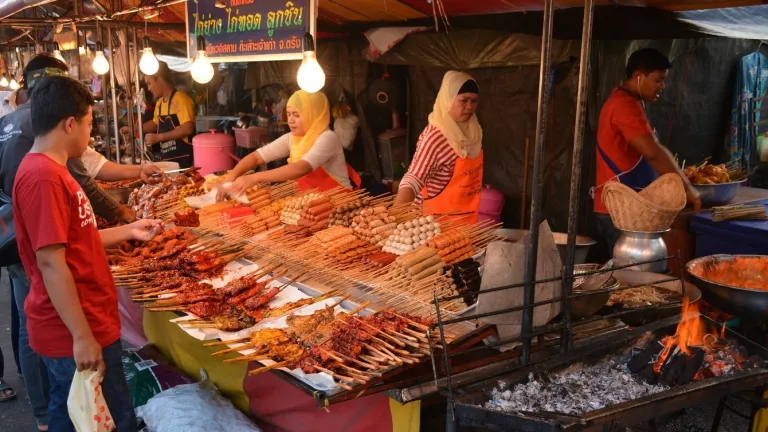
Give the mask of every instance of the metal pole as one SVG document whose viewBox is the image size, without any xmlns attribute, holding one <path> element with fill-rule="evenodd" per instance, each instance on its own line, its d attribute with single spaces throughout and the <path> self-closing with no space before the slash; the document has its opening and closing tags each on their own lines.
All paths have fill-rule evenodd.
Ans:
<svg viewBox="0 0 768 432">
<path fill-rule="evenodd" d="M 110 64 L 110 85 L 112 97 L 114 135 L 116 139 L 116 163 L 121 164 L 120 139 L 118 117 L 117 92 L 115 78 L 115 66 L 112 35 L 111 26 L 107 26 L 108 45 L 109 55 L 108 59 Z"/>
<path fill-rule="evenodd" d="M 594 5 L 592 0 L 585 0 L 578 87 L 571 176 L 568 224 L 567 253 L 565 268 L 565 273 L 567 277 L 573 274 L 575 255 L 575 247 L 580 195 L 580 184 L 582 173 L 582 161 L 587 105 L 588 98 L 587 93 L 589 74 Z M 568 277 L 564 279 L 563 290 L 563 297 L 565 301 L 563 313 L 566 324 L 561 336 L 561 350 L 565 351 L 570 348 L 572 341 L 572 335 L 570 325 L 569 303 L 573 284 L 573 278 Z"/>
<path fill-rule="evenodd" d="M 137 100 L 136 106 L 137 108 L 137 117 L 138 137 L 134 142 L 134 151 L 138 151 L 140 159 L 140 163 L 143 164 L 144 160 L 143 131 L 143 127 L 141 103 Z M 135 72 L 135 89 L 137 98 L 141 95 L 140 80 L 139 68 L 138 66 L 140 57 L 137 33 L 137 29 L 133 28 L 134 58 Z M 135 137 L 134 133 L 132 128 L 131 137 Z"/>
<path fill-rule="evenodd" d="M 131 153 L 131 164 L 136 164 L 137 162 L 135 148 L 132 137 L 134 136 L 134 122 L 133 105 L 132 103 L 134 94 L 131 89 L 132 66 L 136 67 L 136 63 L 132 59 L 132 52 L 130 46 L 128 31 L 126 27 L 123 27 L 120 32 L 124 41 L 121 48 L 122 58 L 126 65 L 125 72 L 125 100 L 128 107 L 127 114 L 127 118 L 129 130 L 129 138 L 128 143 L 130 147 L 133 147 Z"/>
<path fill-rule="evenodd" d="M 537 126 L 534 149 L 534 163 L 531 181 L 532 185 L 532 194 L 530 220 L 530 240 L 525 244 L 524 305 L 534 304 L 539 230 L 539 221 L 541 210 L 541 162 L 544 142 L 546 138 L 548 117 L 548 105 L 551 85 L 550 74 L 550 55 L 552 42 L 553 0 L 545 0 L 543 19 L 540 77 L 537 116 Z M 524 336 L 521 356 L 522 364 L 530 362 L 531 340 L 529 336 L 533 325 L 533 308 L 528 308 L 523 311 L 522 336 Z"/>
<path fill-rule="evenodd" d="M 106 150 L 106 158 L 111 160 L 111 134 L 109 130 L 109 118 L 108 99 L 108 95 L 109 89 L 108 80 L 106 76 L 102 76 L 97 79 L 100 79 L 102 84 L 102 94 L 104 109 L 104 118 L 103 116 L 105 134 Z M 97 36 L 97 40 L 104 41 L 104 33 L 100 29 L 96 31 Z"/>
</svg>

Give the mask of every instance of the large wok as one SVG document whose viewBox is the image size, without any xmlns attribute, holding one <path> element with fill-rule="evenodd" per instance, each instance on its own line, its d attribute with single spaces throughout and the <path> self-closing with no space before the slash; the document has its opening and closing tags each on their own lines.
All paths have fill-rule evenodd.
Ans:
<svg viewBox="0 0 768 432">
<path fill-rule="evenodd" d="M 637 271 L 626 269 L 614 271 L 613 276 L 624 286 L 646 284 L 683 294 L 683 287 L 679 279 L 662 283 L 652 283 L 654 282 L 671 278 L 673 276 L 649 272 Z M 629 312 L 619 317 L 623 322 L 631 326 L 638 326 L 670 317 L 680 313 L 680 305 L 673 305 L 650 308 L 639 309 L 633 312 Z M 685 281 L 684 292 L 690 304 L 698 302 L 702 296 L 702 292 L 693 284 Z M 626 311 L 633 310 L 615 306 L 610 308 L 612 312 L 621 311 Z"/>
<path fill-rule="evenodd" d="M 701 289 L 704 299 L 709 303 L 725 312 L 739 316 L 763 318 L 768 314 L 768 290 L 740 288 L 704 279 L 702 276 L 706 268 L 721 262 L 747 257 L 763 259 L 768 261 L 768 256 L 744 255 L 712 255 L 692 260 L 687 264 L 686 269 L 696 285 Z M 768 275 L 756 275 L 755 277 L 762 277 L 768 284 Z"/>
</svg>

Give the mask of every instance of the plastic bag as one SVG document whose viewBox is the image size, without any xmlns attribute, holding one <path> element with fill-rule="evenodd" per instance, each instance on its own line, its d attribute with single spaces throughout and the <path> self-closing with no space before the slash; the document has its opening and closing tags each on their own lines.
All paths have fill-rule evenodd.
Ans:
<svg viewBox="0 0 768 432">
<path fill-rule="evenodd" d="M 195 384 L 181 385 L 162 392 L 153 397 L 143 406 L 137 408 L 137 415 L 142 418 L 150 432 L 184 432 L 195 431 L 218 432 L 262 432 L 257 426 L 220 394 L 214 384 L 209 380 L 205 371 L 201 369 L 202 381 Z"/>
<path fill-rule="evenodd" d="M 349 112 L 346 116 L 338 118 L 334 121 L 334 131 L 341 141 L 343 148 L 351 151 L 356 137 L 359 124 L 359 120 L 357 116 Z"/>
<path fill-rule="evenodd" d="M 134 408 L 146 404 L 149 399 L 163 391 L 181 385 L 190 384 L 194 381 L 172 366 L 154 346 L 148 345 L 138 350 L 125 350 L 122 359 L 125 377 L 133 400 Z"/>
<path fill-rule="evenodd" d="M 103 395 L 101 385 L 103 376 L 96 371 L 75 371 L 67 402 L 68 411 L 71 420 L 78 432 L 108 432 L 115 429 L 115 424 L 112 418 Z"/>
</svg>

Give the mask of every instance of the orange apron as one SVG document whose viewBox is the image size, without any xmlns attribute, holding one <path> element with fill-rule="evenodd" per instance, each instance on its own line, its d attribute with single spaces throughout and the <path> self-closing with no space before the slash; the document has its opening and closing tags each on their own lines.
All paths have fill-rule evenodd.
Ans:
<svg viewBox="0 0 768 432">
<path fill-rule="evenodd" d="M 318 168 L 306 175 L 296 180 L 300 190 L 317 189 L 320 193 L 342 185 L 334 178 L 322 167 L 318 167 Z M 361 185 L 361 179 L 355 170 L 347 163 L 347 173 L 351 181 L 353 190 L 357 190 Z"/>
<path fill-rule="evenodd" d="M 451 213 L 448 218 L 452 220 L 459 220 L 469 223 L 476 223 L 478 218 L 483 176 L 483 150 L 476 158 L 458 158 L 455 163 L 455 167 L 451 180 L 442 191 L 432 198 L 427 198 L 427 188 L 422 188 L 421 195 L 423 199 L 423 215 L 443 215 Z"/>
</svg>

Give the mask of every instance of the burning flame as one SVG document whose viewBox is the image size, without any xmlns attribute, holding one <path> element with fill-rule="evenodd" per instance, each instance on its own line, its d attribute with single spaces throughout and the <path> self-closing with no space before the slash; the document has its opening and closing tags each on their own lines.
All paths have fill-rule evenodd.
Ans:
<svg viewBox="0 0 768 432">
<path fill-rule="evenodd" d="M 673 352 L 681 351 L 689 356 L 693 355 L 690 347 L 696 346 L 703 347 L 707 347 L 713 344 L 717 338 L 717 333 L 708 331 L 699 311 L 697 304 L 690 304 L 687 298 L 684 297 L 682 307 L 682 317 L 673 336 L 667 336 L 662 339 L 662 343 L 664 347 L 659 356 L 658 360 L 654 366 L 654 372 L 660 373 L 666 359 Z M 723 327 L 723 334 L 725 330 Z"/>
</svg>

